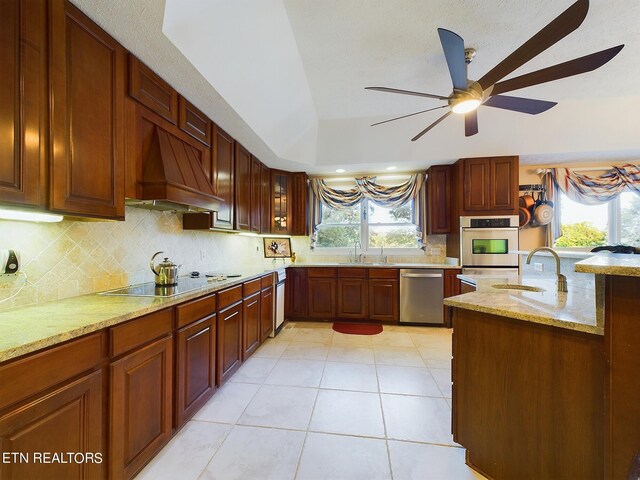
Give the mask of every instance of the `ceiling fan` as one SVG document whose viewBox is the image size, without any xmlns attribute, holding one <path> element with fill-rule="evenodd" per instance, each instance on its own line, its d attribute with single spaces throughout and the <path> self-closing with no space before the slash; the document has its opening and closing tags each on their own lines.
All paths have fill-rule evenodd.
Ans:
<svg viewBox="0 0 640 480">
<path fill-rule="evenodd" d="M 465 49 L 463 39 L 454 32 L 441 28 L 438 31 L 453 84 L 453 92 L 448 96 L 444 96 L 385 87 L 365 87 L 365 89 L 400 94 L 418 96 L 447 101 L 448 104 L 376 123 L 373 126 L 448 107 L 451 109 L 411 139 L 417 140 L 453 113 L 465 115 L 465 136 L 469 137 L 478 133 L 477 109 L 481 105 L 535 115 L 547 111 L 558 103 L 555 102 L 501 95 L 507 92 L 572 76 L 595 70 L 609 61 L 621 51 L 624 44 L 506 80 L 500 81 L 505 77 L 559 41 L 580 26 L 586 16 L 589 6 L 589 0 L 578 0 L 571 6 L 477 81 L 467 79 L 467 66 L 476 54 L 474 49 Z"/>
</svg>

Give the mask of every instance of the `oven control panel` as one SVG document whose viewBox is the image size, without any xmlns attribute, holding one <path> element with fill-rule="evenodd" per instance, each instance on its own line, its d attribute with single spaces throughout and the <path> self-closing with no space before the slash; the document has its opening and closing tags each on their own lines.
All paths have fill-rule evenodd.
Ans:
<svg viewBox="0 0 640 480">
<path fill-rule="evenodd" d="M 463 228 L 507 228 L 518 227 L 518 216 L 502 216 L 480 217 L 473 217 L 468 216 L 464 217 L 460 217 L 460 226 Z"/>
</svg>

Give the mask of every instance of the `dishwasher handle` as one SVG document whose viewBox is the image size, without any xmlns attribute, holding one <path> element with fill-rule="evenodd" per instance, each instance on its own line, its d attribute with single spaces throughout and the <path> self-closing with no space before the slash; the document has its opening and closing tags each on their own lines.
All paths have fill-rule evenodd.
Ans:
<svg viewBox="0 0 640 480">
<path fill-rule="evenodd" d="M 429 274 L 420 274 L 408 273 L 404 273 L 400 275 L 402 276 L 400 277 L 407 278 L 441 278 L 444 276 L 440 273 L 436 274 L 431 273 Z"/>
</svg>

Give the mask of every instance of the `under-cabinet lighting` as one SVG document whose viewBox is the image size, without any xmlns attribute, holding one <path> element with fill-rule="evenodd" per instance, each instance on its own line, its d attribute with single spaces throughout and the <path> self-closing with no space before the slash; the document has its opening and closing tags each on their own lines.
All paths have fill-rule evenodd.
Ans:
<svg viewBox="0 0 640 480">
<path fill-rule="evenodd" d="M 346 171 L 346 170 L 342 168 L 339 168 L 334 171 L 337 173 L 345 173 Z"/>
<path fill-rule="evenodd" d="M 42 222 L 53 223 L 63 221 L 63 216 L 61 215 L 52 214 L 35 212 L 31 212 L 18 210 L 0 209 L 0 219 L 21 221 Z"/>
<path fill-rule="evenodd" d="M 258 237 L 259 235 L 259 234 L 252 232 L 237 232 L 237 235 L 251 237 Z"/>
</svg>

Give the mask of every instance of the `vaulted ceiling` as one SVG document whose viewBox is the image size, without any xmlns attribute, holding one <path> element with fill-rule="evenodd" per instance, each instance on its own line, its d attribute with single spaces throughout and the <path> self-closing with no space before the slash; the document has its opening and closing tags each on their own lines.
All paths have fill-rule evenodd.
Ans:
<svg viewBox="0 0 640 480">
<path fill-rule="evenodd" d="M 371 123 L 443 104 L 431 99 L 364 91 L 365 86 L 377 85 L 447 95 L 451 92 L 451 82 L 437 32 L 439 26 L 455 31 L 478 53 L 469 68 L 469 78 L 480 77 L 572 4 L 572 0 L 259 0 L 73 0 L 85 12 L 268 165 L 316 173 L 333 173 L 337 167 L 352 172 L 379 171 L 392 164 L 402 170 L 413 170 L 439 163 L 448 163 L 460 157 L 519 154 L 525 163 L 551 163 L 637 159 L 640 154 L 640 130 L 635 112 L 640 111 L 640 65 L 635 57 L 640 51 L 640 3 L 636 0 L 592 0 L 586 20 L 578 29 L 511 75 L 515 76 L 621 44 L 627 45 L 617 57 L 594 72 L 518 91 L 512 95 L 560 102 L 556 107 L 535 117 L 481 106 L 479 113 L 479 134 L 465 139 L 462 117 L 452 115 L 415 143 L 409 139 L 442 114 L 436 111 L 371 128 Z"/>
</svg>

